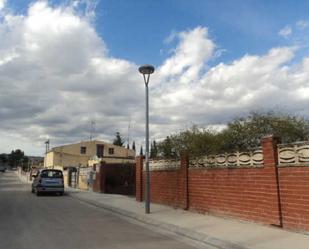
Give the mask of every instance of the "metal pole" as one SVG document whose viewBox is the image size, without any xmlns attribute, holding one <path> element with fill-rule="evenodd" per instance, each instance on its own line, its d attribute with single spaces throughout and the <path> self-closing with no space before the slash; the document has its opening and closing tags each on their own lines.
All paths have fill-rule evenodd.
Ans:
<svg viewBox="0 0 309 249">
<path fill-rule="evenodd" d="M 150 212 L 150 179 L 149 160 L 149 112 L 148 87 L 149 75 L 147 81 L 145 81 L 145 85 L 146 103 L 146 152 L 145 157 L 146 163 L 146 190 L 145 195 L 146 193 L 145 199 L 146 203 L 145 204 L 145 210 L 146 214 L 149 214 Z"/>
<path fill-rule="evenodd" d="M 146 119 L 146 123 L 145 121 L 146 127 L 146 143 L 145 141 L 146 147 L 145 159 L 146 163 L 146 181 L 145 202 L 145 210 L 146 214 L 150 214 L 150 179 L 149 158 L 149 102 L 148 97 L 149 99 L 148 90 L 148 86 L 150 75 L 154 72 L 155 68 L 151 65 L 145 65 L 140 67 L 139 66 L 139 71 L 143 76 L 145 84 L 145 90 L 146 108 L 145 106 L 146 111 L 145 113 Z"/>
</svg>

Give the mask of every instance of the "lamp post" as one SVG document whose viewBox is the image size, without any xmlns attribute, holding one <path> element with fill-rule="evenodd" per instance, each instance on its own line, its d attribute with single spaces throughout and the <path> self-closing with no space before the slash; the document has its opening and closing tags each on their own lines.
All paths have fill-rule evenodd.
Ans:
<svg viewBox="0 0 309 249">
<path fill-rule="evenodd" d="M 50 139 L 49 141 L 49 138 L 46 142 L 45 140 L 45 154 L 44 167 L 48 166 L 47 165 L 47 154 L 49 150 Z"/>
<path fill-rule="evenodd" d="M 153 66 L 151 65 L 144 65 L 140 67 L 139 68 L 139 72 L 144 75 L 143 76 L 145 84 L 145 89 L 146 107 L 146 113 L 145 111 L 146 117 L 146 123 L 145 127 L 146 133 L 146 150 L 145 154 L 146 168 L 146 181 L 145 202 L 145 210 L 146 214 L 150 214 L 150 180 L 149 159 L 149 110 L 148 89 L 148 85 L 150 77 L 150 73 L 151 75 L 155 70 Z"/>
</svg>

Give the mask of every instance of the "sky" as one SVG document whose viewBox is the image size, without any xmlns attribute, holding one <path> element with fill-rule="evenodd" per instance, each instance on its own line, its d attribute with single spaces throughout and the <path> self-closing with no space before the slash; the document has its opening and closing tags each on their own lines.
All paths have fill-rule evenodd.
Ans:
<svg viewBox="0 0 309 249">
<path fill-rule="evenodd" d="M 170 134 L 189 128 L 194 124 L 203 127 L 222 128 L 235 117 L 245 116 L 252 111 L 266 111 L 273 110 L 309 118 L 309 2 L 300 0 L 288 1 L 250 0 L 246 1 L 184 0 L 62 0 L 38 1 L 0 0 L 0 153 L 7 153 L 16 148 L 24 150 L 27 155 L 44 155 L 46 139 L 50 139 L 51 147 L 89 139 L 92 120 L 96 123 L 94 137 L 111 143 L 118 130 L 126 140 L 135 141 L 138 149 L 145 141 L 145 89 L 143 79 L 138 70 L 139 65 L 150 64 L 155 65 L 155 72 L 151 76 L 149 85 L 150 103 L 150 139 L 160 141 Z"/>
</svg>

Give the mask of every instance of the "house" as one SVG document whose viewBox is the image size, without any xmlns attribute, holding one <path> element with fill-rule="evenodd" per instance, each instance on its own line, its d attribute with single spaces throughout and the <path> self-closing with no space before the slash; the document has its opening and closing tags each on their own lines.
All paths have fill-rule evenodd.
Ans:
<svg viewBox="0 0 309 249">
<path fill-rule="evenodd" d="M 101 141 L 97 140 L 92 140 L 90 141 L 84 141 L 77 143 L 59 146 L 51 149 L 46 153 L 44 160 L 44 167 L 50 168 L 51 167 L 65 169 L 69 167 L 88 167 L 99 163 L 103 161 L 109 164 L 116 163 L 130 163 L 134 162 L 135 158 L 135 151 Z"/>
<path fill-rule="evenodd" d="M 42 168 L 44 164 L 44 159 L 43 157 L 33 156 L 27 156 L 29 161 L 29 164 L 30 168 Z"/>
</svg>

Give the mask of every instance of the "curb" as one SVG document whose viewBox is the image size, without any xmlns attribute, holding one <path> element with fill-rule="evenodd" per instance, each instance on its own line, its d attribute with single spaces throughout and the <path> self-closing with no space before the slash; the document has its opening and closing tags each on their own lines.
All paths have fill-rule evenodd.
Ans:
<svg viewBox="0 0 309 249">
<path fill-rule="evenodd" d="M 150 225 L 158 228 L 163 229 L 176 234 L 207 245 L 222 249 L 247 249 L 247 248 L 231 242 L 229 242 L 201 233 L 185 228 L 171 224 L 155 220 L 151 218 L 136 214 L 136 213 L 132 212 L 122 209 L 103 203 L 98 203 L 98 202 L 76 196 L 76 193 L 72 192 L 69 192 L 69 196 L 78 200 L 109 211 L 125 217 L 128 217 L 143 223 L 147 225 Z"/>
</svg>

